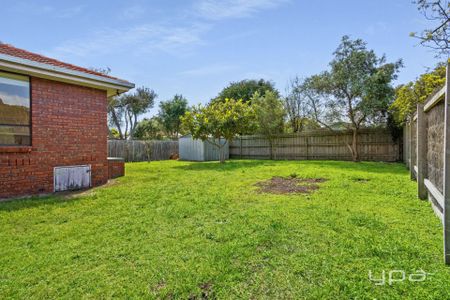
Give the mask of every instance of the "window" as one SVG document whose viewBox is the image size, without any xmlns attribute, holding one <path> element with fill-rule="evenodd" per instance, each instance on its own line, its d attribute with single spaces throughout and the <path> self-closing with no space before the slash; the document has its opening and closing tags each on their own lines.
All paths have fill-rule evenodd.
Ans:
<svg viewBox="0 0 450 300">
<path fill-rule="evenodd" d="M 27 146 L 31 145 L 30 130 L 31 132 L 30 103 L 30 81 L 28 76 L 17 75 L 12 73 L 0 72 L 0 146 Z"/>
</svg>

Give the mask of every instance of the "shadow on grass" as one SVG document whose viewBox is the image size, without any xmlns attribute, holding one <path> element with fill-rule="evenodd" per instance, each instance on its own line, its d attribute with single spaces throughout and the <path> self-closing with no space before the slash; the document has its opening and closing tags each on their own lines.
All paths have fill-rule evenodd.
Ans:
<svg viewBox="0 0 450 300">
<path fill-rule="evenodd" d="M 402 174 L 406 172 L 406 168 L 403 164 L 399 163 L 369 162 L 334 161 L 332 160 L 238 160 L 232 159 L 223 164 L 215 161 L 205 162 L 191 162 L 187 165 L 175 166 L 172 168 L 190 171 L 229 171 L 254 167 L 273 166 L 287 164 L 297 163 L 300 165 L 317 166 L 317 168 L 331 168 L 337 170 L 360 171 L 371 173 L 394 174 Z"/>
<path fill-rule="evenodd" d="M 35 208 L 47 205 L 54 205 L 72 203 L 82 199 L 82 196 L 88 195 L 92 193 L 91 189 L 87 190 L 81 190 L 77 191 L 63 192 L 52 194 L 47 195 L 16 198 L 8 199 L 0 202 L 0 211 L 15 211 L 24 209 Z"/>
<path fill-rule="evenodd" d="M 172 168 L 177 169 L 192 171 L 230 171 L 245 168 L 249 168 L 263 166 L 274 166 L 276 162 L 267 160 L 229 160 L 224 163 L 219 163 L 218 161 L 198 162 L 187 162 L 190 164 L 184 165 L 175 166 Z"/>
</svg>

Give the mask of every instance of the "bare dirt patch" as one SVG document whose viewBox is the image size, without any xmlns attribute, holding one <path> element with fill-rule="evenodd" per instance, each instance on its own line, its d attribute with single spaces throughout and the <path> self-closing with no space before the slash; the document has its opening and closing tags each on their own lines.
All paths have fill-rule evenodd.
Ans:
<svg viewBox="0 0 450 300">
<path fill-rule="evenodd" d="M 216 298 L 214 294 L 213 287 L 212 283 L 208 282 L 204 283 L 203 283 L 198 287 L 201 289 L 201 293 L 200 295 L 196 295 L 192 294 L 188 297 L 189 300 L 206 299 L 216 299 Z"/>
<path fill-rule="evenodd" d="M 273 177 L 268 180 L 256 183 L 255 186 L 259 187 L 258 192 L 262 193 L 283 194 L 308 194 L 318 189 L 319 189 L 319 183 L 325 182 L 328 179 L 320 178 L 297 178 L 292 176 L 290 177 Z"/>
</svg>

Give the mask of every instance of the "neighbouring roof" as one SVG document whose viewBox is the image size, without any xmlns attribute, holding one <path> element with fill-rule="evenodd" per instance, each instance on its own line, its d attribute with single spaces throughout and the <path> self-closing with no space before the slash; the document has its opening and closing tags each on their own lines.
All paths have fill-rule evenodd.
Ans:
<svg viewBox="0 0 450 300">
<path fill-rule="evenodd" d="M 85 68 L 64 62 L 22 49 L 17 48 L 11 45 L 0 42 L 0 69 L 19 73 L 23 73 L 37 77 L 48 78 L 56 80 L 94 87 L 107 90 L 109 96 L 127 91 L 135 86 L 134 84 L 122 79 L 111 76 Z"/>
</svg>

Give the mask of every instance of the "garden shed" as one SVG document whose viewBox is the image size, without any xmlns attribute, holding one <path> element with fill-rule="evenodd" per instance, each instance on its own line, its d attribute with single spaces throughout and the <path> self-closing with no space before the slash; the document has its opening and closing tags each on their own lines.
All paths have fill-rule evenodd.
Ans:
<svg viewBox="0 0 450 300">
<path fill-rule="evenodd" d="M 219 161 L 219 149 L 213 143 L 213 142 L 217 143 L 220 140 L 211 138 L 210 137 L 209 141 L 203 141 L 199 139 L 195 139 L 190 135 L 184 135 L 179 140 L 179 155 L 181 160 L 194 161 Z M 224 155 L 225 159 L 229 159 L 229 146 L 227 141 L 221 138 L 219 143 L 224 144 Z"/>
</svg>

